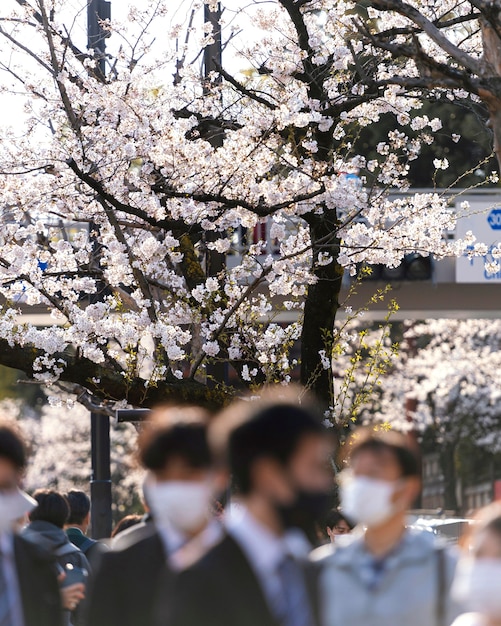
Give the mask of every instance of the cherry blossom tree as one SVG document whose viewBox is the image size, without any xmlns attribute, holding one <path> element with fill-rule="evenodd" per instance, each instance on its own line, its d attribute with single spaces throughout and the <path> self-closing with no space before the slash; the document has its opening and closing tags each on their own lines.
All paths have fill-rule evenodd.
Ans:
<svg viewBox="0 0 501 626">
<path fill-rule="evenodd" d="M 501 452 L 501 325 L 499 320 L 458 320 L 442 319 L 410 324 L 406 332 L 398 355 L 393 356 L 391 365 L 380 379 L 380 391 L 367 402 L 362 419 L 386 424 L 400 430 L 413 430 L 433 443 L 440 452 L 446 484 L 446 507 L 457 509 L 456 486 L 459 454 L 468 444 L 492 454 Z M 405 410 L 412 406 L 411 412 Z"/>
<path fill-rule="evenodd" d="M 351 22 L 352 38 L 366 46 L 367 55 L 373 55 L 373 63 L 383 65 L 387 84 L 400 86 L 408 91 L 409 95 L 426 94 L 430 97 L 446 95 L 450 99 L 470 97 L 472 101 L 482 103 L 486 110 L 494 141 L 494 150 L 499 164 L 501 164 L 501 12 L 497 3 L 480 0 L 436 2 L 432 0 L 417 3 L 400 0 L 370 0 L 360 3 L 347 3 L 345 14 Z M 368 71 L 362 78 L 366 89 L 372 89 L 374 78 Z M 331 14 L 330 19 L 337 20 L 339 16 Z"/>
<path fill-rule="evenodd" d="M 301 382 L 315 391 L 325 406 L 334 406 L 332 356 L 338 340 L 334 330 L 344 269 L 354 272 L 358 263 L 381 263 L 394 267 L 411 251 L 439 256 L 461 253 L 469 242 L 447 243 L 441 235 L 453 227 L 455 218 L 445 199 L 434 192 L 391 201 L 386 194 L 389 187 L 405 189 L 408 165 L 441 122 L 414 115 L 413 123 L 420 133 L 410 141 L 404 132 L 412 111 L 421 105 L 392 76 L 393 61 L 368 56 L 349 19 L 341 19 L 352 4 L 317 0 L 277 0 L 262 7 L 258 1 L 222 13 L 221 26 L 227 58 L 206 80 L 201 77 L 199 52 L 214 41 L 214 29 L 197 18 L 200 6 L 178 26 L 170 18 L 168 1 L 152 0 L 130 10 L 127 21 L 102 24 L 117 45 L 106 76 L 101 72 L 102 60 L 77 45 L 73 22 L 64 12 L 63 0 L 5 0 L 0 11 L 2 66 L 10 79 L 6 88 L 24 95 L 23 129 L 0 125 L 0 200 L 2 208 L 0 239 L 0 292 L 5 299 L 0 320 L 0 363 L 23 370 L 44 383 L 65 382 L 106 402 L 148 406 L 167 399 L 195 402 L 216 408 L 233 393 L 221 379 L 212 385 L 210 366 L 226 362 L 245 386 L 288 381 L 295 366 L 290 348 L 301 339 Z M 377 146 L 379 158 L 368 161 L 353 153 L 351 135 L 391 111 L 401 126 Z M 46 307 L 54 321 L 41 329 L 19 320 L 18 302 Z M 363 180 L 355 176 L 360 167 L 368 174 Z M 282 311 L 293 321 L 279 322 Z M 155 40 L 151 30 L 165 34 Z"/>
</svg>

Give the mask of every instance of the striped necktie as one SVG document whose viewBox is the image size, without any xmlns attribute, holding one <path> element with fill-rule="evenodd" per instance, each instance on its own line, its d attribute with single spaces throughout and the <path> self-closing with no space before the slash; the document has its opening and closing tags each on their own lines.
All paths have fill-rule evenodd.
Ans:
<svg viewBox="0 0 501 626">
<path fill-rule="evenodd" d="M 284 626 L 314 626 L 314 621 L 310 601 L 306 585 L 304 573 L 301 567 L 291 556 L 287 555 L 280 563 L 277 570 L 278 577 L 280 578 L 282 590 L 282 598 L 280 614 L 280 623 Z"/>
</svg>

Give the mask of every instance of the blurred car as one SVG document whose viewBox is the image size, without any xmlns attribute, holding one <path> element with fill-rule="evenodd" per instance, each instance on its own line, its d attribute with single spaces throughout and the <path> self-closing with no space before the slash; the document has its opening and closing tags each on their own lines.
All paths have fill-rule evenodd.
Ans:
<svg viewBox="0 0 501 626">
<path fill-rule="evenodd" d="M 468 528 L 474 521 L 467 518 L 452 517 L 440 518 L 419 517 L 409 521 L 408 527 L 414 529 L 428 531 L 442 538 L 449 544 L 456 545 L 464 534 L 468 532 Z"/>
</svg>

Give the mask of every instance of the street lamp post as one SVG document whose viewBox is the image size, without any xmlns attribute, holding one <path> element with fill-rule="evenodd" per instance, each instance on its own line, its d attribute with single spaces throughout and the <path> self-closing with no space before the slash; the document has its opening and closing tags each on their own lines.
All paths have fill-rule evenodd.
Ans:
<svg viewBox="0 0 501 626">
<path fill-rule="evenodd" d="M 106 72 L 105 60 L 106 38 L 110 35 L 102 27 L 101 22 L 111 18 L 111 2 L 107 0 L 88 0 L 87 7 L 87 22 L 88 44 L 88 49 L 93 51 L 95 57 L 98 61 L 99 71 L 104 79 Z"/>
</svg>

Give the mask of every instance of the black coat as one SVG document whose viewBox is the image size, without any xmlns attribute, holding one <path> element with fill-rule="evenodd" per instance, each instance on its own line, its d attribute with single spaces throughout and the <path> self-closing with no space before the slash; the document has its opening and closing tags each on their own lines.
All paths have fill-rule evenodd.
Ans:
<svg viewBox="0 0 501 626">
<path fill-rule="evenodd" d="M 165 613 L 166 617 L 164 623 L 157 626 L 278 626 L 278 622 L 271 613 L 259 582 L 251 566 L 239 545 L 231 536 L 226 535 L 223 540 L 192 566 L 180 573 L 174 581 L 170 605 Z M 313 603 L 313 589 L 309 589 Z"/>
<path fill-rule="evenodd" d="M 87 616 L 85 621 L 88 626 L 150 626 L 153 620 L 160 577 L 164 575 L 166 564 L 165 548 L 161 538 L 153 525 L 148 524 L 140 529 L 131 528 L 126 537 L 130 542 L 120 541 L 120 549 L 104 553 L 90 585 Z"/>
<path fill-rule="evenodd" d="M 22 537 L 14 535 L 14 550 L 15 562 L 23 610 L 25 626 L 60 626 L 63 622 L 63 615 L 56 568 L 53 557 L 38 545 Z"/>
</svg>

